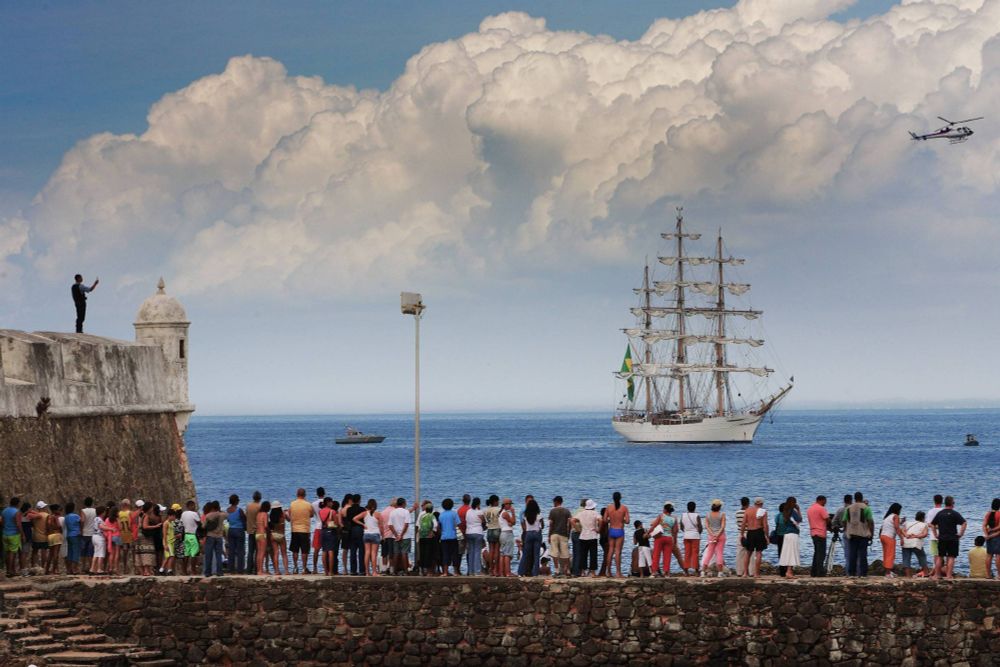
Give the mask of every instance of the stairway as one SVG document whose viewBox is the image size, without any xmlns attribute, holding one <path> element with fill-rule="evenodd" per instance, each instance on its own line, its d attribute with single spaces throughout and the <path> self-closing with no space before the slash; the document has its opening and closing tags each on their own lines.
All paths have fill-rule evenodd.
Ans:
<svg viewBox="0 0 1000 667">
<path fill-rule="evenodd" d="M 0 595 L 4 603 L 0 617 L 0 635 L 9 642 L 16 654 L 41 667 L 66 667 L 88 665 L 104 667 L 134 666 L 141 667 L 166 667 L 177 664 L 173 660 L 165 659 L 160 651 L 145 649 L 137 644 L 129 642 L 117 642 L 80 619 L 28 583 L 20 580 L 7 580 L 0 583 Z"/>
</svg>

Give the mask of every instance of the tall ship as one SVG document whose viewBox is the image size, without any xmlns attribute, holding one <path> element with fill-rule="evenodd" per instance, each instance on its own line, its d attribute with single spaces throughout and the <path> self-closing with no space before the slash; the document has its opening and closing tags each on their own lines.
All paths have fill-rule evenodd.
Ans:
<svg viewBox="0 0 1000 667">
<path fill-rule="evenodd" d="M 630 311 L 636 317 L 635 326 L 623 330 L 629 340 L 622 368 L 615 374 L 625 382 L 625 390 L 612 421 L 613 428 L 628 441 L 694 443 L 751 442 L 761 422 L 792 389 L 793 378 L 775 391 L 768 391 L 769 378 L 775 371 L 761 361 L 759 352 L 765 341 L 748 330 L 763 312 L 732 303 L 749 292 L 751 284 L 731 281 L 732 267 L 745 264 L 745 260 L 726 255 L 720 229 L 713 253 L 704 256 L 687 254 L 687 244 L 700 240 L 702 234 L 685 231 L 682 208 L 678 208 L 674 230 L 660 235 L 671 246 L 671 254 L 657 258 L 670 274 L 663 280 L 653 280 L 648 262 L 644 270 L 642 287 L 634 289 L 641 304 Z"/>
</svg>

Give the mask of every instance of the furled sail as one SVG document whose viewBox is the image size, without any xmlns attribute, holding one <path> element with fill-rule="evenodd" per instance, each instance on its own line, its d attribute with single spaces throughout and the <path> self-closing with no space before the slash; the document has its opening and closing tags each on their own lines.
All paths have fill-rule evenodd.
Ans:
<svg viewBox="0 0 1000 667">
<path fill-rule="evenodd" d="M 726 258 L 698 257 L 684 256 L 685 257 L 668 256 L 666 257 L 658 257 L 659 262 L 665 265 L 671 266 L 675 265 L 678 261 L 694 266 L 710 264 L 722 264 L 741 265 L 745 264 L 745 259 L 732 257 Z"/>
<path fill-rule="evenodd" d="M 711 296 L 717 296 L 719 289 L 719 283 L 703 281 L 654 281 L 654 293 L 661 295 L 671 292 L 678 287 L 689 288 L 693 289 L 700 293 Z M 726 289 L 729 293 L 738 296 L 743 294 L 750 290 L 750 285 L 745 283 L 723 283 L 722 287 Z M 644 291 L 642 288 L 637 288 L 633 291 L 640 293 Z"/>
<path fill-rule="evenodd" d="M 761 339 L 741 338 L 711 335 L 679 334 L 676 330 L 656 329 L 628 328 L 623 331 L 632 339 L 640 339 L 649 344 L 672 340 L 679 340 L 685 345 L 691 345 L 696 343 L 725 344 L 744 344 L 754 347 L 761 347 L 765 341 Z"/>
<path fill-rule="evenodd" d="M 679 309 L 675 307 L 635 307 L 630 309 L 633 314 L 637 316 L 641 316 L 647 313 L 652 317 L 661 318 L 681 314 L 688 317 L 698 315 L 708 318 L 716 318 L 722 316 L 740 316 L 748 320 L 753 320 L 758 318 L 762 313 L 762 311 L 756 310 L 722 310 L 707 308 L 689 308 Z"/>
<path fill-rule="evenodd" d="M 633 363 L 631 375 L 645 377 L 667 376 L 676 377 L 698 372 L 740 372 L 750 373 L 759 377 L 764 377 L 774 372 L 771 368 L 759 367 L 720 366 L 704 364 L 670 363 Z M 629 374 L 618 373 L 621 378 Z"/>
</svg>

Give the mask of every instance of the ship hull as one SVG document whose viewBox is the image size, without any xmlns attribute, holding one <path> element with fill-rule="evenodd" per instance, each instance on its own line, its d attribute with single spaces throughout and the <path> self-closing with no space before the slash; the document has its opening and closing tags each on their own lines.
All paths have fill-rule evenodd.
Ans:
<svg viewBox="0 0 1000 667">
<path fill-rule="evenodd" d="M 665 443 L 751 443 L 763 417 L 762 415 L 744 414 L 719 417 L 708 417 L 699 422 L 694 422 L 679 424 L 655 424 L 644 421 L 613 421 L 612 426 L 620 435 L 630 442 Z"/>
</svg>

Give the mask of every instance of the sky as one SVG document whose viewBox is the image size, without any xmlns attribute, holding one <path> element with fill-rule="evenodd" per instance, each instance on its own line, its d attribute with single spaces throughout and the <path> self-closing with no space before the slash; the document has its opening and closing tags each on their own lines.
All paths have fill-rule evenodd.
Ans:
<svg viewBox="0 0 1000 667">
<path fill-rule="evenodd" d="M 194 3 L 10 2 L 0 8 L 0 329 L 71 330 L 73 315 L 68 289 L 73 273 L 102 278 L 89 306 L 88 332 L 129 339 L 135 312 L 161 275 L 191 316 L 191 395 L 202 414 L 405 412 L 413 402 L 413 320 L 398 313 L 399 291 L 420 291 L 429 307 L 422 323 L 422 402 L 425 410 L 611 410 L 623 389 L 615 380 L 644 262 L 665 250 L 660 238 L 681 205 L 692 231 L 725 233 L 728 251 L 747 260 L 734 277 L 754 285 L 745 304 L 765 311 L 757 330 L 775 385 L 796 376 L 787 406 L 1000 405 L 995 348 L 986 336 L 1000 325 L 996 305 L 1000 140 L 990 113 L 1000 103 L 1000 0 L 871 1 L 829 0 L 744 0 L 733 2 Z M 937 117 L 987 116 L 968 143 L 910 142 L 907 131 L 936 129 Z"/>
</svg>

